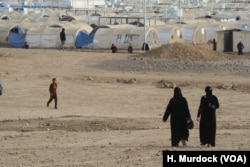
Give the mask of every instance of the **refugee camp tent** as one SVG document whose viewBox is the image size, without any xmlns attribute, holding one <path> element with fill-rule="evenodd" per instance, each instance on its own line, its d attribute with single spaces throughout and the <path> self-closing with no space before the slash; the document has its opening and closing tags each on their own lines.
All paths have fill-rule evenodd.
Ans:
<svg viewBox="0 0 250 167">
<path fill-rule="evenodd" d="M 45 29 L 42 33 L 41 39 L 41 43 L 40 47 L 43 48 L 57 48 L 55 47 L 59 48 L 60 44 L 60 33 L 63 27 L 60 25 L 58 25 L 54 24 L 56 25 L 51 25 L 46 27 Z M 68 42 L 66 44 L 65 42 L 65 46 L 69 47 L 68 46 Z M 68 41 L 67 37 L 67 35 L 66 36 L 66 38 L 67 40 L 65 41 Z M 65 30 L 65 32 L 67 34 L 66 32 L 68 30 Z"/>
<path fill-rule="evenodd" d="M 41 24 L 38 26 L 30 28 L 27 32 L 26 41 L 29 43 L 30 47 L 45 48 L 59 48 L 59 47 L 61 43 L 60 38 L 60 33 L 63 27 L 65 29 L 66 39 L 65 47 L 73 47 L 80 48 L 84 46 L 87 46 L 90 42 L 90 40 L 88 36 L 88 31 L 90 31 L 90 26 L 86 25 L 86 29 L 84 29 L 83 25 L 82 27 L 78 27 L 78 26 L 71 23 L 59 23 L 59 22 L 55 24 Z"/>
<path fill-rule="evenodd" d="M 23 46 L 26 36 L 26 34 L 27 30 L 25 29 L 24 28 L 21 24 L 15 24 L 11 26 L 9 30 L 8 37 L 8 43 L 13 47 L 17 48 L 21 48 Z"/>
<path fill-rule="evenodd" d="M 70 21 L 68 22 L 75 20 L 76 20 L 73 16 L 65 15 L 67 16 L 62 16 L 64 17 L 60 18 L 60 21 Z"/>
<path fill-rule="evenodd" d="M 137 21 L 133 21 L 135 22 L 130 22 L 129 24 L 140 27 L 144 27 L 144 23 Z"/>
<path fill-rule="evenodd" d="M 8 42 L 8 37 L 10 26 L 8 22 L 9 21 L 2 21 L 1 19 L 0 24 L 0 42 L 3 44 L 7 44 Z"/>
<path fill-rule="evenodd" d="M 21 12 L 14 11 L 16 12 L 9 13 L 8 15 L 11 21 L 20 22 L 21 22 L 24 16 Z"/>
<path fill-rule="evenodd" d="M 204 43 L 208 42 L 208 36 L 207 32 L 205 28 L 205 26 L 198 24 L 179 24 L 179 26 L 180 26 L 183 33 L 183 36 L 185 40 L 185 42 L 189 43 L 198 44 Z"/>
<path fill-rule="evenodd" d="M 118 49 L 127 49 L 128 45 L 132 44 L 133 48 L 136 49 L 141 49 L 142 45 L 144 41 L 144 27 L 139 27 L 127 24 L 122 24 L 124 25 L 114 25 L 109 27 L 111 28 L 100 28 L 96 31 L 93 43 L 88 47 L 99 49 L 108 49 L 111 47 L 112 43 L 116 45 Z M 152 27 L 147 27 L 146 30 L 146 43 L 148 43 L 150 49 L 152 48 L 156 48 L 161 46 L 161 43 L 159 35 L 156 29 Z"/>
<path fill-rule="evenodd" d="M 88 46 L 91 42 L 91 37 L 90 39 L 89 34 L 87 31 L 81 30 L 83 31 L 79 31 L 76 37 L 75 42 L 75 47 L 77 48 L 81 48 L 85 46 Z"/>
<path fill-rule="evenodd" d="M 91 39 L 89 37 L 89 33 L 92 29 L 89 25 L 85 24 L 82 24 L 81 26 L 78 24 L 77 24 L 68 23 L 63 25 L 63 28 L 65 28 L 66 40 L 65 46 L 68 47 L 73 47 L 80 48 L 89 44 Z"/>
<path fill-rule="evenodd" d="M 71 23 L 81 29 L 84 29 L 86 32 L 91 33 L 91 32 L 93 29 L 90 25 L 84 22 L 78 20 L 75 20 L 71 21 Z"/>
<path fill-rule="evenodd" d="M 156 30 L 157 30 L 160 37 L 161 43 L 163 45 L 165 45 L 171 43 L 181 43 L 186 41 L 184 40 L 182 31 L 180 27 L 176 25 L 166 25 L 164 26 L 155 26 Z"/>
<path fill-rule="evenodd" d="M 26 19 L 27 19 L 31 22 L 47 22 L 47 21 L 49 18 L 50 17 L 48 13 L 43 13 L 41 12 L 37 13 L 33 12 L 29 12 Z"/>
<path fill-rule="evenodd" d="M 59 20 L 59 18 L 58 17 L 54 15 L 50 15 L 47 19 L 44 19 L 46 23 L 47 23 L 51 24 L 52 22 L 52 24 L 58 22 Z"/>
<path fill-rule="evenodd" d="M 94 28 L 93 29 L 89 34 L 90 42 L 90 44 L 93 43 L 94 38 L 95 34 L 98 30 L 98 29 L 103 28 L 109 28 L 111 27 L 107 26 L 103 25 L 105 26 L 98 26 Z"/>
<path fill-rule="evenodd" d="M 27 18 L 24 18 L 21 22 L 22 24 L 31 23 L 31 20 Z"/>
<path fill-rule="evenodd" d="M 75 47 L 77 48 L 81 48 L 85 46 L 87 46 L 91 43 L 92 39 L 89 34 L 90 34 L 93 29 L 91 26 L 81 21 L 73 20 L 71 23 L 80 29 L 80 30 L 77 35 L 75 41 Z"/>
<path fill-rule="evenodd" d="M 208 23 L 210 24 L 206 24 L 205 27 L 206 31 L 208 35 L 208 40 L 213 41 L 211 40 L 216 39 L 217 30 L 218 31 L 224 30 L 226 29 L 226 25 L 224 24 L 212 23 Z"/>
<path fill-rule="evenodd" d="M 2 15 L 1 18 L 1 20 L 10 20 L 10 17 L 7 15 Z"/>
<path fill-rule="evenodd" d="M 41 47 L 42 37 L 43 32 L 46 28 L 46 25 L 38 25 L 40 26 L 32 27 L 27 31 L 26 38 L 26 40 L 28 43 L 31 49 L 32 48 L 39 48 Z"/>
</svg>

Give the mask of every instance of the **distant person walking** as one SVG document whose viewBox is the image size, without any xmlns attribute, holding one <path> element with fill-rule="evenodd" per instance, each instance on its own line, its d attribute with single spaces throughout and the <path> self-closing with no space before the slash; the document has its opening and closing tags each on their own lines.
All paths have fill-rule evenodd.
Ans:
<svg viewBox="0 0 250 167">
<path fill-rule="evenodd" d="M 220 108 L 219 107 L 219 103 L 218 100 L 216 96 L 212 94 L 212 88 L 209 86 L 208 85 L 205 89 L 206 95 L 202 96 L 200 101 L 200 105 L 198 111 L 197 117 L 197 121 L 200 121 L 199 127 L 200 139 L 200 144 L 203 145 L 211 146 L 215 147 L 216 127 L 216 109 Z"/>
<path fill-rule="evenodd" d="M 163 118 L 163 122 L 166 122 L 169 116 L 171 115 L 170 121 L 171 131 L 171 143 L 172 147 L 178 147 L 179 145 L 180 140 L 184 146 L 186 145 L 186 141 L 188 141 L 189 135 L 189 130 L 187 124 L 187 118 L 191 118 L 190 112 L 189 110 L 188 103 L 185 97 L 182 96 L 181 89 L 178 87 L 177 86 L 174 90 L 174 94 L 172 98 L 170 100 L 165 111 Z"/>
<path fill-rule="evenodd" d="M 57 109 L 57 87 L 56 78 L 54 78 L 53 77 L 52 82 L 49 87 L 50 98 L 47 103 L 47 107 L 49 107 L 49 105 L 52 101 L 54 98 L 55 105 L 55 109 Z"/>
<path fill-rule="evenodd" d="M 117 53 L 117 47 L 113 44 L 112 43 L 111 48 L 112 53 Z"/>
<path fill-rule="evenodd" d="M 65 49 L 65 45 L 64 47 L 66 40 L 65 30 L 63 27 L 62 30 L 60 33 L 60 38 L 61 42 L 60 49 Z"/>
<path fill-rule="evenodd" d="M 243 55 L 243 51 L 244 47 L 243 43 L 241 41 L 237 44 L 238 54 L 239 55 Z"/>
</svg>

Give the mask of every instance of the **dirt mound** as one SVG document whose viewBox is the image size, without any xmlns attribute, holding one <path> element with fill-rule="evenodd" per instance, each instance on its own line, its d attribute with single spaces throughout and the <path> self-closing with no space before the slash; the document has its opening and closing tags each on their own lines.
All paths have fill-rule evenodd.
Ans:
<svg viewBox="0 0 250 167">
<path fill-rule="evenodd" d="M 170 44 L 162 46 L 162 47 L 151 50 L 145 54 L 146 57 L 153 58 L 173 59 L 179 61 L 185 60 L 183 61 L 189 60 L 193 61 L 204 60 L 213 60 L 224 59 L 229 55 L 223 54 L 225 53 L 217 52 L 212 50 L 212 44 L 203 44 L 195 45 L 187 43 L 172 43 L 174 44 Z"/>
</svg>

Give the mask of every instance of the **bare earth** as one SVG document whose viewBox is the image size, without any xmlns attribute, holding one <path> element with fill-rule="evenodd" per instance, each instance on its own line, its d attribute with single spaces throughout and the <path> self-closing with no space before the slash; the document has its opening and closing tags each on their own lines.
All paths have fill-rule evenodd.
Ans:
<svg viewBox="0 0 250 167">
<path fill-rule="evenodd" d="M 195 121 L 195 127 L 190 132 L 190 137 L 186 147 L 181 146 L 176 150 L 250 150 L 250 67 L 250 52 L 241 57 L 234 53 L 219 53 L 211 50 L 212 46 L 208 44 L 196 46 L 186 44 L 178 45 L 174 44 L 144 53 L 138 51 L 134 54 L 129 54 L 124 51 L 112 55 L 110 50 L 102 51 L 77 50 L 69 49 L 62 51 L 54 49 L 20 49 L 0 48 L 0 80 L 3 85 L 4 91 L 0 99 L 0 167 L 52 167 L 57 166 L 64 167 L 97 167 L 156 167 L 162 166 L 162 150 L 171 149 L 169 119 L 166 124 L 162 122 L 162 117 L 169 100 L 173 94 L 173 89 L 167 87 L 173 84 L 181 87 L 183 95 L 187 98 L 192 117 Z M 216 148 L 201 147 L 199 143 L 199 125 L 196 119 L 197 111 L 201 96 L 205 94 L 204 87 L 211 84 L 220 103 L 220 107 L 217 111 L 217 125 Z M 57 77 L 58 85 L 58 110 L 53 109 L 53 101 L 48 109 L 46 103 L 49 98 L 48 88 L 53 77 Z"/>
</svg>

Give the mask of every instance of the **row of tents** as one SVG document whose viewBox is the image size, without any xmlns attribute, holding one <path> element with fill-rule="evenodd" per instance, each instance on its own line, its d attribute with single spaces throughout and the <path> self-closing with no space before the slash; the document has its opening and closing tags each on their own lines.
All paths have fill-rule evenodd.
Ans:
<svg viewBox="0 0 250 167">
<path fill-rule="evenodd" d="M 235 28 L 242 29 L 242 24 L 238 23 L 223 24 L 218 22 L 198 23 L 174 24 L 151 26 L 147 26 L 146 33 L 144 27 L 129 24 L 113 25 L 109 25 L 93 27 L 79 20 L 65 21 L 60 21 L 53 19 L 48 20 L 47 16 L 43 14 L 43 15 L 34 14 L 32 18 L 33 20 L 37 20 L 39 18 L 40 21 L 31 21 L 31 18 L 26 18 L 21 22 L 14 21 L 5 19 L 0 21 L 0 43 L 7 44 L 13 47 L 18 48 L 22 47 L 26 40 L 31 48 L 58 48 L 60 45 L 60 39 L 59 35 L 63 27 L 65 29 L 66 37 L 66 47 L 83 48 L 83 47 L 97 49 L 109 49 L 113 42 L 119 49 L 126 49 L 130 43 L 136 49 L 140 49 L 144 41 L 144 36 L 150 48 L 155 48 L 171 43 L 179 43 L 184 42 L 196 44 L 206 43 L 211 40 L 216 39 L 217 33 L 219 31 Z M 47 18 L 47 21 L 41 21 L 41 18 Z"/>
</svg>

